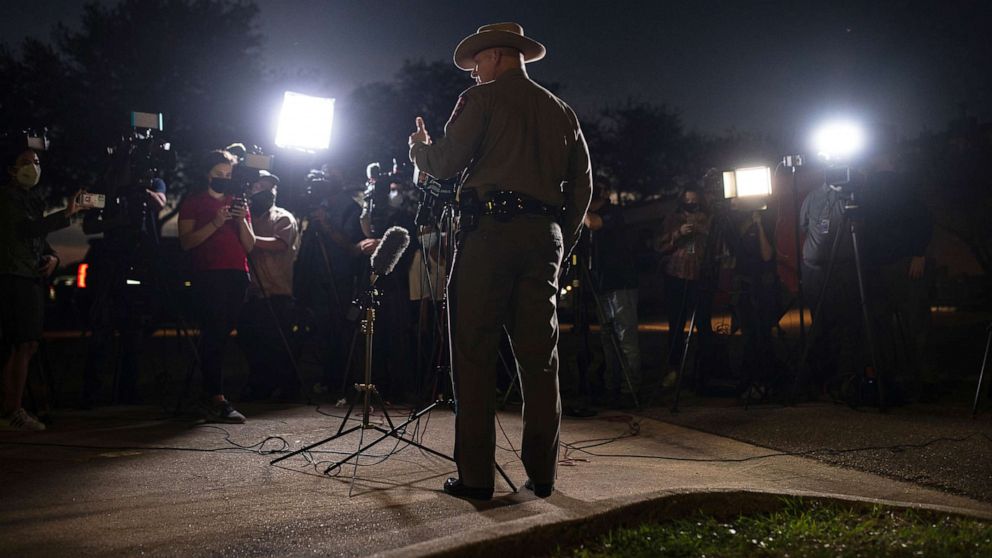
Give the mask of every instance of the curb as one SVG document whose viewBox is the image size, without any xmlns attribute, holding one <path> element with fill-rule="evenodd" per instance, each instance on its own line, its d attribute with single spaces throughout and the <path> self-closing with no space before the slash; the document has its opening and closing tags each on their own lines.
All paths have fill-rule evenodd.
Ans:
<svg viewBox="0 0 992 558">
<path fill-rule="evenodd" d="M 537 517 L 527 517 L 472 531 L 423 542 L 377 554 L 381 558 L 418 557 L 454 557 L 503 558 L 510 556 L 548 556 L 557 548 L 572 546 L 613 529 L 647 522 L 679 519 L 701 512 L 719 519 L 742 515 L 775 512 L 783 506 L 782 497 L 793 497 L 811 501 L 867 507 L 875 505 L 952 515 L 992 521 L 992 512 L 963 508 L 800 491 L 763 492 L 718 491 L 673 492 L 667 491 L 633 497 L 588 503 L 577 512 L 558 507 Z M 555 495 L 544 502 L 554 506 Z"/>
</svg>

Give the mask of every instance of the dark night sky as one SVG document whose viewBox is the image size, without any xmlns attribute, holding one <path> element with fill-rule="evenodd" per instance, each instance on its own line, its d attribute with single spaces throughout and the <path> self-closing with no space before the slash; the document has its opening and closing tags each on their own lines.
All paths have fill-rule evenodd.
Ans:
<svg viewBox="0 0 992 558">
<path fill-rule="evenodd" d="M 526 33 L 548 46 L 548 58 L 529 67 L 531 75 L 539 81 L 560 83 L 562 96 L 581 112 L 592 113 L 607 104 L 632 99 L 666 103 L 680 110 L 689 129 L 717 133 L 729 128 L 777 133 L 786 139 L 801 136 L 820 117 L 841 112 L 894 124 L 901 135 L 912 135 L 924 127 L 940 130 L 958 111 L 958 102 L 967 101 L 969 112 L 986 120 L 992 117 L 987 63 L 976 48 L 989 52 L 980 29 L 992 27 L 992 20 L 981 7 L 989 2 L 876 2 L 811 1 L 773 2 L 660 1 L 654 2 L 594 1 L 551 2 L 506 0 L 501 2 L 367 0 L 363 1 L 257 0 L 262 9 L 262 31 L 267 38 L 266 61 L 271 68 L 317 67 L 327 78 L 330 96 L 343 96 L 358 84 L 391 78 L 404 59 L 449 60 L 456 42 L 484 23 L 512 20 L 523 24 Z M 16 44 L 25 34 L 47 39 L 52 24 L 59 20 L 74 26 L 85 2 L 78 0 L 46 0 L 36 3 L 2 0 L 5 14 L 0 29 L 7 44 Z"/>
</svg>

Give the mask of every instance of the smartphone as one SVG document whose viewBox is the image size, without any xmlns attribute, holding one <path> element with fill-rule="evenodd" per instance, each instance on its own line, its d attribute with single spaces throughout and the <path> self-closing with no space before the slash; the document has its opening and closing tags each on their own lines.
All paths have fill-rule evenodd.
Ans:
<svg viewBox="0 0 992 558">
<path fill-rule="evenodd" d="M 85 192 L 84 192 L 77 195 L 75 202 L 78 207 L 85 209 L 101 209 L 105 208 L 105 203 L 106 199 L 105 195 Z"/>
</svg>

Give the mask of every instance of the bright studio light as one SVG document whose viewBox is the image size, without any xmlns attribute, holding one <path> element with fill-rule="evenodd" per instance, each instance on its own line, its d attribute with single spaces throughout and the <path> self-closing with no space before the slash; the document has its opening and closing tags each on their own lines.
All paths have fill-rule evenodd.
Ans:
<svg viewBox="0 0 992 558">
<path fill-rule="evenodd" d="M 825 124 L 813 134 L 813 146 L 819 156 L 829 160 L 849 158 L 862 150 L 865 143 L 865 135 L 863 129 L 856 123 L 848 121 L 839 121 Z"/>
<path fill-rule="evenodd" d="M 310 152 L 328 148 L 332 129 L 334 108 L 334 99 L 314 97 L 286 90 L 280 115 L 275 144 L 282 148 L 292 148 Z"/>
<path fill-rule="evenodd" d="M 770 167 L 749 167 L 723 172 L 724 192 L 725 198 L 754 197 L 768 196 L 772 194 L 771 171 Z"/>
</svg>

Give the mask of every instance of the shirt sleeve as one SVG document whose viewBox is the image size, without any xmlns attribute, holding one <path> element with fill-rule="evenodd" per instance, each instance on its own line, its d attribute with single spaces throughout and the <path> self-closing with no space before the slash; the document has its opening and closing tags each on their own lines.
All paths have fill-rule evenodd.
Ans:
<svg viewBox="0 0 992 558">
<path fill-rule="evenodd" d="M 569 156 L 568 175 L 564 185 L 565 209 L 563 234 L 566 235 L 566 249 L 571 249 L 578 240 L 583 219 L 588 208 L 592 197 L 592 174 L 591 163 L 587 145 L 576 115 L 571 109 L 566 107 L 569 119 L 573 127 L 575 136 Z"/>
<path fill-rule="evenodd" d="M 296 224 L 293 218 L 289 215 L 283 215 L 274 223 L 273 230 L 273 235 L 284 242 L 289 248 L 295 252 L 298 247 L 298 233 Z"/>
<path fill-rule="evenodd" d="M 483 95 L 477 94 L 478 89 L 471 88 L 461 95 L 444 130 L 444 137 L 431 144 L 415 143 L 410 150 L 410 160 L 416 164 L 418 168 L 439 179 L 445 179 L 453 177 L 465 169 L 472 161 L 480 146 L 487 127 Z"/>
</svg>

